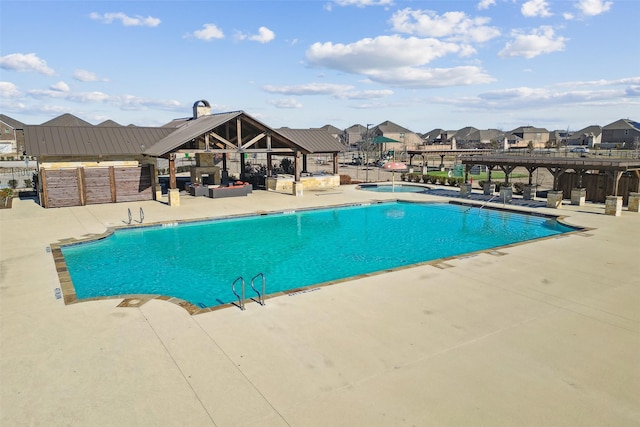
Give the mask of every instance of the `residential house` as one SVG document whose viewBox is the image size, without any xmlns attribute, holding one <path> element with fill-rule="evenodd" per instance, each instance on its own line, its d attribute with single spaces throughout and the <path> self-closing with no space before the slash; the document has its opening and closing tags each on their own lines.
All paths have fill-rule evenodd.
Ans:
<svg viewBox="0 0 640 427">
<path fill-rule="evenodd" d="M 548 130 L 543 128 L 538 128 L 531 126 L 523 126 L 515 129 L 510 132 L 511 135 L 518 138 L 509 138 L 510 148 L 526 148 L 532 145 L 534 149 L 545 148 L 550 138 L 550 134 Z"/>
<path fill-rule="evenodd" d="M 447 144 L 448 140 L 447 131 L 441 128 L 437 128 L 421 135 L 422 139 L 423 139 L 424 145 L 440 145 Z"/>
<path fill-rule="evenodd" d="M 607 148 L 625 148 L 636 149 L 640 148 L 640 123 L 638 122 L 627 119 L 621 119 L 605 126 L 602 129 L 602 147 Z"/>
<path fill-rule="evenodd" d="M 584 146 L 589 148 L 593 148 L 600 145 L 601 141 L 602 133 L 602 127 L 598 125 L 591 125 L 572 133 L 566 140 L 567 141 L 566 145 L 571 146 Z"/>
<path fill-rule="evenodd" d="M 423 144 L 423 139 L 419 135 L 412 131 L 397 124 L 390 121 L 384 121 L 373 128 L 373 136 L 381 136 L 399 141 L 398 143 L 387 143 L 387 149 L 393 149 L 399 152 L 407 150 L 419 149 Z"/>
<path fill-rule="evenodd" d="M 24 124 L 14 119 L 3 114 L 0 114 L 0 155 L 20 155 L 24 149 Z"/>
<path fill-rule="evenodd" d="M 458 142 L 458 148 L 504 148 L 503 143 L 505 136 L 504 132 L 496 129 L 490 129 L 484 130 L 480 129 L 473 132 L 468 135 L 464 146 L 461 146 Z"/>
</svg>

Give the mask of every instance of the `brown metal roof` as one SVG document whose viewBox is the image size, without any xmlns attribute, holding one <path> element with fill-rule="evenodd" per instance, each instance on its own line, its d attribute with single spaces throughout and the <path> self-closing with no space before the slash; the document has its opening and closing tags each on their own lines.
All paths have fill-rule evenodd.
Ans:
<svg viewBox="0 0 640 427">
<path fill-rule="evenodd" d="M 41 124 L 44 126 L 92 126 L 92 124 L 73 115 L 69 113 L 65 113 L 46 122 Z"/>
<path fill-rule="evenodd" d="M 28 155 L 41 156 L 120 155 L 140 154 L 176 129 L 168 128 L 135 127 L 69 126 L 57 126 L 27 125 L 24 130 L 25 136 L 25 149 Z"/>
<path fill-rule="evenodd" d="M 286 137 L 310 153 L 328 153 L 344 151 L 345 146 L 324 129 L 292 129 L 287 127 L 276 129 L 277 132 Z"/>
<path fill-rule="evenodd" d="M 146 149 L 144 154 L 156 157 L 162 156 L 176 149 L 190 141 L 235 118 L 243 114 L 242 111 L 203 116 L 196 119 L 186 121 L 177 128 L 171 127 L 167 127 L 162 129 L 170 129 L 171 133 L 169 134 L 152 147 Z"/>
</svg>

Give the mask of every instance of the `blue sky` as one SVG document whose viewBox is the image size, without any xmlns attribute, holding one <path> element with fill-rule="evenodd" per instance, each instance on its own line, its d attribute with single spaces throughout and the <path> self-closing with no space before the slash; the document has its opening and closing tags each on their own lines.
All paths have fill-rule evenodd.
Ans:
<svg viewBox="0 0 640 427">
<path fill-rule="evenodd" d="M 522 125 L 575 130 L 594 124 L 605 125 L 621 118 L 640 120 L 640 61 L 638 53 L 640 3 L 636 0 L 494 0 L 402 1 L 380 0 L 272 1 L 0 1 L 0 112 L 27 124 L 39 124 L 66 112 L 95 124 L 110 119 L 124 125 L 157 126 L 179 117 L 190 116 L 194 101 L 208 100 L 214 113 L 241 110 L 272 127 L 310 128 L 331 124 L 343 129 L 354 124 L 379 124 L 387 119 L 420 134 L 435 128 L 456 129 L 466 126 L 511 130 Z"/>
</svg>

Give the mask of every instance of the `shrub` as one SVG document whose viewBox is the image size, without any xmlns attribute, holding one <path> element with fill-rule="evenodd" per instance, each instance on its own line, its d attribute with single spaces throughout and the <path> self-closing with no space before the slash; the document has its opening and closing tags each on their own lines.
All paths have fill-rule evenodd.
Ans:
<svg viewBox="0 0 640 427">
<path fill-rule="evenodd" d="M 352 180 L 350 176 L 348 175 L 342 175 L 341 173 L 340 178 L 340 185 L 348 185 L 352 183 Z"/>
<path fill-rule="evenodd" d="M 412 177 L 413 182 L 418 183 L 420 182 L 422 178 L 421 174 L 414 174 Z"/>
<path fill-rule="evenodd" d="M 18 181 L 16 179 L 12 179 L 8 181 L 8 184 L 11 189 L 16 189 L 18 184 Z"/>
<path fill-rule="evenodd" d="M 30 179 L 24 179 L 24 184 L 26 188 L 32 188 L 32 180 Z"/>
<path fill-rule="evenodd" d="M 8 188 L 2 188 L 4 189 L 0 189 L 0 207 L 8 207 L 10 204 L 14 193 L 12 189 Z"/>
<path fill-rule="evenodd" d="M 513 184 L 514 189 L 513 191 L 517 194 L 523 194 L 524 192 L 524 188 L 525 184 L 521 182 L 517 182 Z"/>
<path fill-rule="evenodd" d="M 426 175 L 422 175 L 422 179 L 423 183 L 427 184 L 431 181 L 430 180 L 429 176 L 425 174 Z"/>
</svg>

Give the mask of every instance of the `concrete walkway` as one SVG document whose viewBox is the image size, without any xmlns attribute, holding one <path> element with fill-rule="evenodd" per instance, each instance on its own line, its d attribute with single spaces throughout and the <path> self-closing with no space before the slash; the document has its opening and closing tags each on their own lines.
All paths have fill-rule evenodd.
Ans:
<svg viewBox="0 0 640 427">
<path fill-rule="evenodd" d="M 301 197 L 258 191 L 245 198 L 221 199 L 182 197 L 179 208 L 156 202 L 114 204 L 44 210 L 30 200 L 15 200 L 12 210 L 0 210 L 0 426 L 316 426 L 640 426 L 640 214 L 624 211 L 620 217 L 605 216 L 603 205 L 565 206 L 561 211 L 535 207 L 535 211 L 566 214 L 568 223 L 589 227 L 589 231 L 349 281 L 310 292 L 268 299 L 265 308 L 251 302 L 245 312 L 232 307 L 192 317 L 177 305 L 152 299 L 139 307 L 117 307 L 122 300 L 114 299 L 65 305 L 56 295 L 59 282 L 48 246 L 60 240 L 100 233 L 127 220 L 127 207 L 134 213 L 143 207 L 147 223 L 153 222 L 348 203 L 378 199 L 447 200 L 436 195 L 364 192 L 349 186 L 323 192 L 307 192 Z"/>
</svg>

